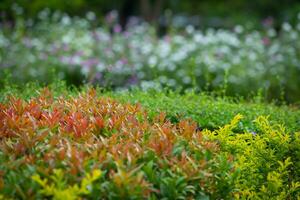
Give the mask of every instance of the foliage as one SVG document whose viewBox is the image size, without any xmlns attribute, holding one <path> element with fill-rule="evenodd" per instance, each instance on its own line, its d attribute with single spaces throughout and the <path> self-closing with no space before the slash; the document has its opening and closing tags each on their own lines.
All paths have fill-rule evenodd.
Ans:
<svg viewBox="0 0 300 200">
<path fill-rule="evenodd" d="M 188 0 L 184 1 L 176 0 L 166 0 L 162 2 L 161 16 L 165 10 L 171 10 L 173 15 L 177 17 L 181 17 L 182 13 L 191 16 L 199 15 L 202 20 L 200 24 L 203 25 L 222 27 L 238 23 L 242 24 L 246 23 L 250 24 L 249 19 L 250 17 L 252 25 L 261 18 L 272 16 L 281 23 L 281 22 L 291 18 L 299 9 L 299 2 L 296 0 L 290 0 L 287 2 L 283 0 L 278 0 L 278 3 L 268 0 L 261 1 L 257 0 L 250 1 L 244 0 L 229 0 L 225 1 L 209 0 L 211 1 L 205 0 L 200 2 L 196 0 Z M 23 8 L 24 16 L 28 18 L 33 18 L 37 16 L 40 10 L 47 9 L 64 11 L 72 15 L 84 15 L 87 10 L 95 12 L 101 18 L 107 11 L 117 9 L 121 12 L 129 3 L 132 8 L 127 11 L 129 15 L 142 15 L 141 3 L 147 2 L 138 0 L 122 1 L 114 0 L 110 1 L 100 0 L 67 0 L 63 1 L 55 0 L 50 0 L 46 1 L 40 0 L 31 0 L 30 4 L 25 0 L 15 0 L 14 3 L 19 5 Z M 12 8 L 14 4 L 9 0 L 2 0 L 0 3 L 0 9 L 4 11 L 4 13 L 10 17 L 14 13 Z M 156 0 L 147 1 L 151 4 L 156 2 Z"/>
<path fill-rule="evenodd" d="M 64 180 L 64 175 L 62 170 L 60 169 L 54 169 L 53 171 L 54 175 L 49 176 L 54 183 L 49 184 L 47 179 L 43 179 L 37 174 L 33 175 L 32 178 L 35 181 L 41 186 L 44 188 L 38 192 L 42 193 L 47 196 L 53 196 L 53 200 L 69 200 L 78 199 L 79 195 L 85 194 L 86 195 L 90 193 L 90 192 L 87 187 L 91 187 L 92 183 L 96 180 L 101 176 L 101 171 L 99 170 L 94 170 L 91 174 L 87 174 L 87 176 L 83 178 L 81 182 L 80 187 L 76 184 L 72 186 L 68 186 Z"/>
<path fill-rule="evenodd" d="M 241 132 L 245 131 L 250 132 L 256 132 L 257 128 L 252 120 L 261 115 L 270 116 L 269 119 L 270 123 L 275 124 L 284 124 L 288 132 L 294 132 L 300 130 L 299 108 L 295 105 L 283 105 L 279 107 L 274 104 L 268 104 L 261 101 L 260 96 L 253 97 L 249 100 L 245 100 L 241 98 L 230 98 L 218 95 L 204 93 L 188 92 L 182 94 L 166 90 L 158 92 L 159 91 L 149 91 L 145 92 L 140 90 L 132 90 L 134 91 L 120 92 L 104 92 L 104 95 L 117 99 L 123 102 L 140 103 L 149 111 L 149 115 L 155 115 L 157 112 L 162 111 L 166 112 L 167 116 L 171 121 L 176 122 L 180 119 L 185 118 L 191 118 L 197 122 L 199 127 L 203 129 L 205 128 L 213 130 L 230 122 L 233 117 L 239 113 L 244 116 L 235 128 L 233 132 Z"/>
<path fill-rule="evenodd" d="M 34 86 L 18 94 L 17 89 L 5 94 L 0 104 L 0 188 L 1 198 L 41 199 L 47 197 L 58 199 L 76 199 L 80 198 L 99 199 L 200 199 L 296 199 L 299 194 L 299 177 L 300 134 L 296 132 L 287 133 L 284 127 L 276 123 L 270 123 L 267 117 L 258 116 L 254 123 L 256 132 L 245 131 L 237 133 L 236 128 L 243 118 L 239 113 L 228 124 L 213 130 L 198 130 L 196 121 L 182 117 L 171 123 L 166 113 L 152 110 L 145 110 L 139 103 L 133 104 L 128 103 L 128 96 L 116 95 L 112 98 L 110 93 L 97 94 L 97 90 L 90 88 L 79 91 L 66 91 L 64 85 L 57 83 L 49 88 L 38 89 Z"/>
<path fill-rule="evenodd" d="M 83 195 L 93 199 L 101 197 L 111 199 L 117 198 L 121 199 L 128 198 L 132 199 L 149 198 L 161 198 L 165 197 L 173 199 L 203 195 L 217 197 L 223 197 L 230 196 L 230 190 L 223 190 L 218 186 L 229 185 L 224 179 L 218 179 L 212 175 L 231 167 L 232 163 L 227 159 L 230 155 L 219 152 L 217 144 L 203 138 L 202 134 L 196 131 L 196 123 L 190 120 L 182 120 L 177 124 L 173 124 L 165 118 L 165 114 L 161 113 L 152 119 L 148 119 L 147 112 L 138 104 L 133 105 L 126 103 L 122 104 L 109 98 L 103 97 L 97 97 L 95 90 L 91 89 L 84 92 L 75 97 L 65 97 L 61 96 L 54 98 L 49 89 L 45 88 L 38 96 L 31 98 L 27 101 L 11 96 L 8 101 L 0 104 L 0 123 L 1 131 L 0 140 L 1 178 L 3 184 L 1 190 L 5 197 L 20 198 L 39 198 L 45 196 L 51 196 L 56 199 L 66 198 L 73 199 Z M 98 180 L 100 173 L 93 170 L 101 170 L 104 175 Z M 90 171 L 95 171 L 90 175 L 83 176 Z M 42 188 L 37 187 L 37 182 Z"/>
<path fill-rule="evenodd" d="M 191 118 L 196 122 L 200 129 L 207 129 L 214 130 L 229 123 L 233 117 L 239 113 L 244 116 L 233 132 L 256 132 L 257 128 L 252 120 L 261 115 L 265 116 L 270 115 L 269 120 L 271 124 L 284 124 L 288 133 L 294 132 L 300 130 L 300 125 L 299 110 L 297 105 L 286 105 L 276 106 L 276 103 L 268 104 L 262 101 L 259 95 L 246 100 L 241 98 L 233 98 L 225 97 L 219 94 L 211 93 L 200 93 L 192 91 L 183 94 L 169 90 L 158 91 L 152 90 L 147 91 L 135 90 L 115 92 L 106 90 L 102 88 L 96 88 L 99 95 L 109 97 L 124 103 L 130 102 L 134 104 L 139 103 L 148 110 L 148 115 L 151 119 L 161 111 L 164 111 L 168 120 L 175 123 L 182 119 Z M 0 102 L 7 101 L 7 96 L 12 95 L 27 100 L 40 94 L 42 85 L 34 82 L 27 83 L 25 87 L 20 87 L 8 81 L 4 81 L 4 87 L 0 92 Z M 57 80 L 48 86 L 55 98 L 63 94 L 68 97 L 78 96 L 79 92 L 86 92 L 91 86 L 84 86 L 80 88 L 70 87 L 66 86 L 65 82 Z"/>
<path fill-rule="evenodd" d="M 204 134 L 220 143 L 221 150 L 233 154 L 235 158 L 235 169 L 239 171 L 237 179 L 235 183 L 238 189 L 234 195 L 236 199 L 295 199 L 299 196 L 300 190 L 299 173 L 293 171 L 299 161 L 298 157 L 289 157 L 292 156 L 291 146 L 295 138 L 288 134 L 286 134 L 284 127 L 280 125 L 270 125 L 267 117 L 258 117 L 255 121 L 261 132 L 256 133 L 232 134 L 232 129 L 237 125 L 241 118 L 241 115 L 237 115 L 231 122 L 231 123 L 215 131 L 210 131 L 206 130 Z M 299 154 L 299 148 L 296 153 Z"/>
</svg>

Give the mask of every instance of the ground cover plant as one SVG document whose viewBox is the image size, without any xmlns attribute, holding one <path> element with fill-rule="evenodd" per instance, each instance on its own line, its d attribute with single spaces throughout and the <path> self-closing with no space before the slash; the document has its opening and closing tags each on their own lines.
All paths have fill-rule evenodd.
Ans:
<svg viewBox="0 0 300 200">
<path fill-rule="evenodd" d="M 50 198 L 59 199 L 76 199 L 80 198 L 95 199 L 194 199 L 298 199 L 300 190 L 299 175 L 300 139 L 299 128 L 289 132 L 275 120 L 270 122 L 267 117 L 261 116 L 254 119 L 255 132 L 239 129 L 235 130 L 243 117 L 237 113 L 226 125 L 211 129 L 198 129 L 198 123 L 187 116 L 178 117 L 175 121 L 158 107 L 152 110 L 143 108 L 143 104 L 148 104 L 145 100 L 140 103 L 128 103 L 134 99 L 124 98 L 124 93 L 118 95 L 100 91 L 89 87 L 80 91 L 67 89 L 63 84 L 55 83 L 51 87 L 42 89 L 29 84 L 28 89 L 18 92 L 14 86 L 1 91 L 0 116 L 0 158 L 1 162 L 0 169 L 0 198 L 5 199 L 11 198 L 36 199 Z M 289 112 L 287 119 L 298 112 L 286 107 L 281 108 L 273 106 L 273 110 Z M 146 93 L 136 92 L 137 102 L 145 97 Z M 186 97 L 191 101 L 191 95 Z"/>
<path fill-rule="evenodd" d="M 253 97 L 252 101 L 226 97 L 222 96 L 214 95 L 207 93 L 187 92 L 184 94 L 167 90 L 159 92 L 155 90 L 150 91 L 132 90 L 134 91 L 120 92 L 105 92 L 103 95 L 115 98 L 123 102 L 140 103 L 149 110 L 149 115 L 155 115 L 157 112 L 162 111 L 166 112 L 167 116 L 172 122 L 176 122 L 181 118 L 191 118 L 198 123 L 198 127 L 214 130 L 227 124 L 236 115 L 240 113 L 245 117 L 237 124 L 237 126 L 234 131 L 240 131 L 257 132 L 253 120 L 261 115 L 268 116 L 271 123 L 278 124 L 283 124 L 286 128 L 288 132 L 300 131 L 300 114 L 298 106 L 284 105 L 278 106 L 262 101 L 260 96 Z"/>
</svg>

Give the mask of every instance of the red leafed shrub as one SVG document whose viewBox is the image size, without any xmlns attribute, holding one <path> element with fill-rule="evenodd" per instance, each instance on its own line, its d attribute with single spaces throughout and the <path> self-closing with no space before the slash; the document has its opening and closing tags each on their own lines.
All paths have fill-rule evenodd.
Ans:
<svg viewBox="0 0 300 200">
<path fill-rule="evenodd" d="M 50 176 L 56 168 L 62 169 L 65 173 L 64 179 L 70 184 L 77 183 L 86 172 L 97 168 L 103 170 L 104 176 L 94 185 L 89 197 L 118 198 L 124 198 L 128 196 L 139 198 L 154 196 L 160 198 L 169 196 L 169 198 L 210 196 L 215 197 L 223 197 L 231 194 L 221 188 L 227 184 L 214 173 L 225 163 L 230 169 L 231 163 L 229 156 L 220 154 L 217 143 L 209 141 L 197 130 L 196 123 L 190 120 L 184 120 L 174 125 L 166 119 L 166 115 L 162 113 L 152 119 L 147 116 L 147 112 L 139 105 L 123 104 L 109 98 L 96 96 L 96 91 L 92 89 L 75 97 L 65 97 L 53 98 L 49 89 L 44 89 L 39 96 L 26 101 L 12 97 L 7 102 L 0 104 L 0 158 L 3 163 L 0 169 L 6 173 L 0 175 L 0 181 L 5 182 L 2 191 L 6 196 L 33 198 L 43 194 L 38 192 L 37 187 L 28 174 L 36 173 L 46 177 Z M 13 187 L 16 184 L 24 184 L 19 188 Z M 12 170 L 19 170 L 12 176 Z M 225 172 L 230 176 L 233 170 Z M 11 176 L 19 177 L 13 180 Z M 223 161 L 220 156 L 224 157 Z"/>
</svg>

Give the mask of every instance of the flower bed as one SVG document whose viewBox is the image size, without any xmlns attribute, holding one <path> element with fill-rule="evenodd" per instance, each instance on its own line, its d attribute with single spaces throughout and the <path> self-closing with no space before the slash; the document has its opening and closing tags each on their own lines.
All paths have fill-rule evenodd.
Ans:
<svg viewBox="0 0 300 200">
<path fill-rule="evenodd" d="M 264 93 L 267 98 L 285 99 L 291 102 L 300 100 L 298 89 L 300 84 L 299 79 L 300 72 L 299 37 L 300 26 L 299 19 L 294 27 L 287 23 L 282 24 L 282 29 L 278 33 L 271 25 L 260 30 L 247 30 L 242 26 L 238 26 L 233 30 L 210 29 L 204 30 L 197 30 L 190 26 L 183 30 L 173 30 L 162 38 L 158 38 L 155 33 L 154 28 L 146 24 L 131 24 L 125 32 L 116 31 L 111 34 L 108 23 L 98 28 L 93 26 L 94 21 L 82 18 L 72 18 L 58 13 L 50 14 L 44 11 L 39 22 L 27 31 L 24 30 L 25 22 L 20 20 L 21 25 L 12 31 L 0 30 L 0 37 L 1 67 L 11 71 L 16 82 L 22 82 L 34 79 L 43 82 L 51 82 L 53 69 L 57 69 L 55 74 L 71 83 L 79 84 L 85 81 L 108 87 L 121 89 L 138 86 L 144 89 L 166 87 L 178 89 L 220 90 L 228 95 L 234 95 L 247 96 L 251 93 Z"/>
</svg>

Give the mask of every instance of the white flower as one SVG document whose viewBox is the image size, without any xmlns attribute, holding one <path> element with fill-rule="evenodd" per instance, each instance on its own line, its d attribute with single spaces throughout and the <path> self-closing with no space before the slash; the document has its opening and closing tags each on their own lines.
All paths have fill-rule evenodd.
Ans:
<svg viewBox="0 0 300 200">
<path fill-rule="evenodd" d="M 196 33 L 193 37 L 194 41 L 198 43 L 200 43 L 204 40 L 204 36 L 200 33 Z"/>
<path fill-rule="evenodd" d="M 90 13 L 89 11 L 86 15 L 86 18 L 91 21 L 95 20 L 96 18 L 96 17 L 95 13 L 90 11 Z"/>
<path fill-rule="evenodd" d="M 169 79 L 167 84 L 172 87 L 176 86 L 177 82 L 176 84 L 176 80 L 172 79 Z"/>
<path fill-rule="evenodd" d="M 61 21 L 62 24 L 65 25 L 70 25 L 71 23 L 71 19 L 68 15 L 64 15 Z"/>
<path fill-rule="evenodd" d="M 292 29 L 291 25 L 289 23 L 285 22 L 282 24 L 282 26 L 283 30 L 288 32 L 289 31 Z"/>
<path fill-rule="evenodd" d="M 240 25 L 238 25 L 234 27 L 234 31 L 239 34 L 243 32 L 244 28 Z"/>
<path fill-rule="evenodd" d="M 186 32 L 189 34 L 192 34 L 194 31 L 195 30 L 193 26 L 192 25 L 188 25 L 186 28 Z"/>
<path fill-rule="evenodd" d="M 105 69 L 105 65 L 102 63 L 98 63 L 96 67 L 96 69 L 100 72 L 104 70 Z"/>
<path fill-rule="evenodd" d="M 269 29 L 267 32 L 268 36 L 271 37 L 275 37 L 276 35 L 276 31 L 273 29 Z"/>
<path fill-rule="evenodd" d="M 183 83 L 187 84 L 191 83 L 191 78 L 188 76 L 186 76 L 182 79 Z"/>
<path fill-rule="evenodd" d="M 157 63 L 158 60 L 156 56 L 152 55 L 153 56 L 150 56 L 148 60 L 148 65 L 149 63 L 150 67 L 154 67 Z"/>
</svg>

